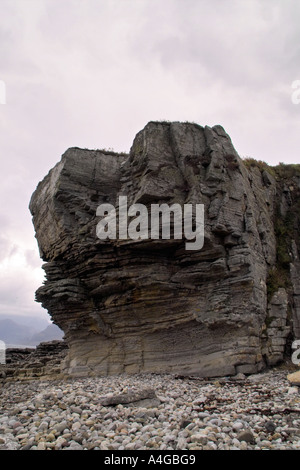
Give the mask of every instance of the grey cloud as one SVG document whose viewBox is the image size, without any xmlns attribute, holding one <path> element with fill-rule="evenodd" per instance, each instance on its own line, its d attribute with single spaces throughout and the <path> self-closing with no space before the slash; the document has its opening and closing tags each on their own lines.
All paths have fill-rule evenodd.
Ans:
<svg viewBox="0 0 300 470">
<path fill-rule="evenodd" d="M 59 2 L 52 0 L 1 0 L 0 32 L 1 64 L 1 79 L 7 83 L 7 105 L 0 105 L 0 172 L 4 177 L 0 186 L 1 214 L 0 263 L 9 256 L 13 244 L 24 257 L 26 266 L 15 267 L 14 274 L 3 283 L 0 298 L 11 311 L 22 308 L 22 298 L 27 308 L 40 309 L 33 301 L 36 282 L 32 274 L 38 270 L 39 257 L 28 207 L 29 199 L 37 184 L 69 146 L 95 148 L 108 147 L 128 151 L 135 134 L 150 120 L 162 119 L 195 121 L 205 125 L 222 124 L 229 133 L 238 152 L 243 156 L 249 155 L 275 164 L 279 161 L 299 162 L 299 142 L 300 106 L 291 105 L 290 86 L 293 80 L 300 79 L 300 30 L 298 26 L 300 3 L 292 0 L 144 0 L 132 1 L 66 0 Z M 19 288 L 19 301 L 14 300 L 14 277 L 21 280 L 28 268 L 28 278 Z"/>
<path fill-rule="evenodd" d="M 7 257 L 7 255 L 9 248 L 9 241 L 5 238 L 2 235 L 0 238 L 0 262 Z"/>
<path fill-rule="evenodd" d="M 292 30 L 295 36 L 299 34 L 296 16 L 292 19 L 285 4 L 277 2 L 268 3 L 268 8 L 265 2 L 253 1 L 238 2 L 229 0 L 225 2 L 200 2 L 186 1 L 183 9 L 182 2 L 173 2 L 179 7 L 172 9 L 170 18 L 165 14 L 161 15 L 159 11 L 152 15 L 149 7 L 149 16 L 136 38 L 132 42 L 132 47 L 139 56 L 140 60 L 148 61 L 158 59 L 165 68 L 173 68 L 191 67 L 195 72 L 205 67 L 210 80 L 220 80 L 233 86 L 241 86 L 245 88 L 257 88 L 270 86 L 272 82 L 277 81 L 284 70 L 289 56 L 294 56 L 299 42 L 294 40 Z"/>
<path fill-rule="evenodd" d="M 28 267 L 31 268 L 35 269 L 40 267 L 42 263 L 41 264 L 41 260 L 38 255 L 37 250 L 29 249 L 25 251 L 25 256 Z"/>
</svg>

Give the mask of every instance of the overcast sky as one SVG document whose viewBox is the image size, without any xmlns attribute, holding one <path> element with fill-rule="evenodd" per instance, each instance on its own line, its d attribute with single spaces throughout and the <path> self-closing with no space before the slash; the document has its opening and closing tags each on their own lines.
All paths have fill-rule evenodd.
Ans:
<svg viewBox="0 0 300 470">
<path fill-rule="evenodd" d="M 230 135 L 234 145 L 241 157 L 249 156 L 271 163 L 300 163 L 299 153 L 300 105 L 291 103 L 292 83 L 300 78 L 300 0 L 0 0 L 0 123 L 1 210 L 0 215 L 0 314 L 35 315 L 48 318 L 47 313 L 34 300 L 34 292 L 42 283 L 43 273 L 28 206 L 31 195 L 37 184 L 59 160 L 66 149 L 73 146 L 88 148 L 112 148 L 117 151 L 128 151 L 137 132 L 151 120 L 192 121 L 204 125 L 221 124 Z M 3 83 L 6 91 L 6 105 L 3 100 Z"/>
</svg>

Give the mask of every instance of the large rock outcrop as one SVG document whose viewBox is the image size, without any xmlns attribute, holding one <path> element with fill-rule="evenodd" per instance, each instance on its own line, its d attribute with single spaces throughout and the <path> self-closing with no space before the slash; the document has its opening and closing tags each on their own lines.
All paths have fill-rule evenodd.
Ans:
<svg viewBox="0 0 300 470">
<path fill-rule="evenodd" d="M 285 175 L 253 162 L 244 162 L 238 155 L 229 137 L 221 126 L 207 127 L 186 123 L 150 122 L 135 138 L 129 155 L 97 150 L 93 151 L 71 148 L 65 152 L 60 161 L 39 184 L 31 199 L 30 206 L 41 256 L 45 262 L 46 281 L 36 294 L 37 300 L 47 309 L 53 320 L 64 332 L 69 351 L 64 367 L 70 375 L 148 372 L 166 372 L 212 376 L 257 372 L 269 364 L 274 364 L 282 359 L 288 339 L 300 334 L 299 245 L 294 235 L 299 227 L 299 212 L 295 204 L 300 193 L 300 178 L 298 174 Z M 96 236 L 97 206 L 108 202 L 117 208 L 119 195 L 128 196 L 128 204 L 141 203 L 149 207 L 154 203 L 205 204 L 205 237 L 202 250 L 185 250 L 185 239 L 101 240 Z M 287 237 L 277 224 L 279 220 L 286 229 L 285 221 L 293 208 L 293 227 Z M 280 261 L 280 256 L 289 258 Z"/>
</svg>

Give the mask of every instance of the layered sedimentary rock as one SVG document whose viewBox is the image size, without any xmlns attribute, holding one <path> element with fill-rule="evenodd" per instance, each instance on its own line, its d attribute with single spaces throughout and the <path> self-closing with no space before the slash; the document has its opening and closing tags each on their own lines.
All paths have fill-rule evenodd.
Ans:
<svg viewBox="0 0 300 470">
<path fill-rule="evenodd" d="M 48 378 L 53 379 L 57 379 L 63 376 L 61 369 L 61 365 L 65 356 L 66 356 L 68 348 L 66 342 L 59 340 L 52 340 L 54 341 L 40 343 L 36 348 L 8 348 L 6 351 L 6 363 L 0 366 L 0 380 L 3 379 L 7 381 L 14 380 L 25 380 L 44 379 Z"/>
<path fill-rule="evenodd" d="M 60 161 L 39 184 L 31 199 L 30 206 L 41 256 L 45 262 L 46 281 L 36 294 L 37 300 L 47 309 L 53 320 L 64 332 L 69 351 L 64 364 L 66 372 L 73 375 L 148 372 L 165 372 L 211 376 L 256 372 L 282 359 L 288 337 L 299 333 L 299 265 L 297 240 L 290 240 L 293 246 L 291 277 L 287 268 L 283 271 L 289 280 L 281 281 L 281 271 L 278 267 L 278 236 L 275 223 L 278 217 L 285 218 L 299 193 L 300 177 L 291 175 L 287 185 L 266 169 L 244 164 L 223 128 L 218 125 L 211 128 L 187 123 L 150 122 L 135 138 L 129 156 L 97 150 L 93 151 L 71 148 L 65 152 Z M 99 204 L 110 203 L 118 210 L 119 196 L 127 196 L 129 204 L 140 203 L 151 209 L 151 204 L 203 204 L 205 211 L 205 234 L 203 247 L 199 250 L 186 250 L 185 239 L 99 239 L 95 233 L 99 219 L 95 213 Z"/>
</svg>

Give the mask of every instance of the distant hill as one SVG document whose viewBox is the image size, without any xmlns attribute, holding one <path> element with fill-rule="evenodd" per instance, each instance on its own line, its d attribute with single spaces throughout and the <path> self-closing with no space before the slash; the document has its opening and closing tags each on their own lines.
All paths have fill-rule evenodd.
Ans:
<svg viewBox="0 0 300 470">
<path fill-rule="evenodd" d="M 4 341 L 7 346 L 36 346 L 41 342 L 54 340 L 63 338 L 63 332 L 54 324 L 50 324 L 46 321 L 39 319 L 28 317 L 30 318 L 22 317 L 9 317 L 0 316 L 0 340 Z"/>
<path fill-rule="evenodd" d="M 41 331 L 46 328 L 49 324 L 48 320 L 42 317 L 33 316 L 27 315 L 29 316 L 19 315 L 14 315 L 0 314 L 0 321 L 9 319 L 22 326 L 28 327 L 32 328 L 35 332 Z"/>
<path fill-rule="evenodd" d="M 0 336 L 1 340 L 7 344 L 26 345 L 33 334 L 34 334 L 35 330 L 29 326 L 19 324 L 13 320 L 7 318 L 0 320 Z"/>
<path fill-rule="evenodd" d="M 62 330 L 56 325 L 54 324 L 50 324 L 50 325 L 40 332 L 35 334 L 31 337 L 31 342 L 32 342 L 36 345 L 42 342 L 56 340 L 60 340 L 63 338 L 64 334 Z"/>
</svg>

